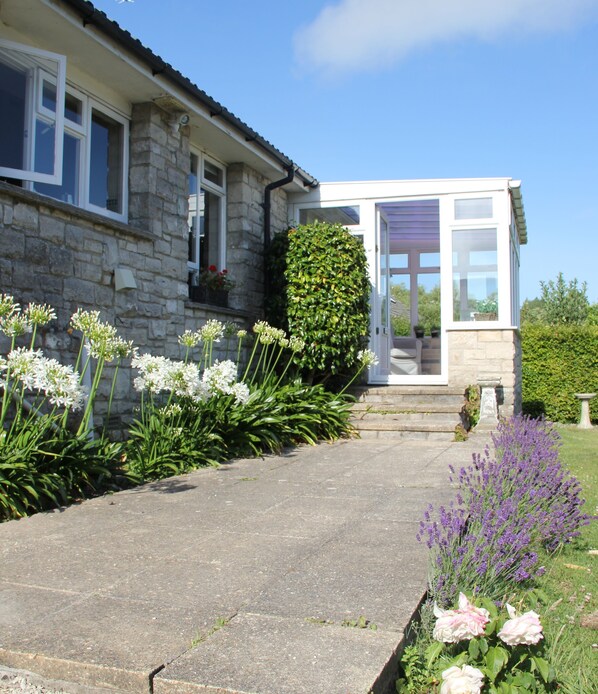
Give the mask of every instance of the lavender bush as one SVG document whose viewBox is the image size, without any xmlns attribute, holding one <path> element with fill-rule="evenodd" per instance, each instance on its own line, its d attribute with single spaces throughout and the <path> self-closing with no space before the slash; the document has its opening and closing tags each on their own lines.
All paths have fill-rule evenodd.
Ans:
<svg viewBox="0 0 598 694">
<path fill-rule="evenodd" d="M 514 586 L 542 573 L 537 551 L 542 546 L 551 550 L 575 537 L 589 518 L 582 513 L 581 489 L 578 481 L 562 467 L 558 457 L 559 436 L 550 423 L 522 417 L 515 417 L 500 424 L 493 438 L 495 457 L 486 449 L 484 455 L 474 454 L 472 465 L 456 473 L 451 468 L 451 481 L 458 484 L 457 504 L 439 508 L 434 518 L 432 506 L 426 512 L 417 537 L 434 551 L 430 583 L 431 596 L 442 606 L 453 603 L 459 590 L 499 599 L 510 593 Z"/>
</svg>

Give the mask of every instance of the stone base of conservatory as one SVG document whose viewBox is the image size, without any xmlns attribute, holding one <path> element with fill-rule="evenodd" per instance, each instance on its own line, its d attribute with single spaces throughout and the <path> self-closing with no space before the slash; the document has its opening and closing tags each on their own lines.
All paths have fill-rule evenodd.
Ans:
<svg viewBox="0 0 598 694">
<path fill-rule="evenodd" d="M 465 389 L 468 385 L 476 385 L 480 380 L 500 379 L 500 384 L 496 389 L 499 415 L 505 417 L 521 412 L 521 343 L 518 329 L 511 329 L 481 330 L 452 330 L 447 333 L 449 361 L 448 386 Z"/>
</svg>

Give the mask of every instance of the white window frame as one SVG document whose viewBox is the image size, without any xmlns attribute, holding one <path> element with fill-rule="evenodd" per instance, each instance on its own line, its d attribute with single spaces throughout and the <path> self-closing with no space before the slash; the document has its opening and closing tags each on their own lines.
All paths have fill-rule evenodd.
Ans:
<svg viewBox="0 0 598 694">
<path fill-rule="evenodd" d="M 198 200 L 202 189 L 217 196 L 219 200 L 220 207 L 218 237 L 218 271 L 226 268 L 226 202 L 227 196 L 226 185 L 227 171 L 225 165 L 212 157 L 192 147 L 189 155 L 197 157 L 197 192 Z M 188 274 L 198 276 L 201 270 L 200 244 L 201 240 L 198 229 L 195 241 L 196 246 L 195 251 L 196 262 L 188 261 Z M 220 186 L 205 178 L 205 165 L 207 161 L 222 171 L 223 184 Z M 199 224 L 199 214 L 196 210 L 196 223 Z"/>
<path fill-rule="evenodd" d="M 66 57 L 62 55 L 10 41 L 0 39 L 0 47 L 14 54 L 14 64 L 28 70 L 26 126 L 23 137 L 23 145 L 26 150 L 26 168 L 13 168 L 0 165 L 0 176 L 56 185 L 61 185 L 64 119 L 64 110 L 59 105 L 64 103 L 66 74 Z M 49 174 L 35 171 L 35 141 L 36 123 L 38 116 L 42 116 L 54 124 L 54 153 L 53 172 Z M 57 67 L 56 75 L 51 78 L 56 81 L 56 101 L 57 107 L 55 113 L 41 107 L 43 78 L 48 78 L 47 66 L 42 65 L 41 61 L 53 61 Z M 28 65 L 33 60 L 34 66 Z"/>
<path fill-rule="evenodd" d="M 85 151 L 82 184 L 85 190 L 83 199 L 85 208 L 102 215 L 121 221 L 126 221 L 128 217 L 128 190 L 129 123 L 128 119 L 96 99 L 89 97 L 87 106 L 85 110 L 85 122 L 87 126 L 87 132 L 85 144 Z M 89 199 L 89 193 L 91 173 L 91 134 L 92 118 L 94 110 L 119 123 L 122 127 L 121 178 L 120 185 L 121 213 L 91 203 Z"/>
<path fill-rule="evenodd" d="M 80 124 L 65 117 L 64 121 L 63 136 L 68 135 L 79 140 L 77 201 L 64 201 L 49 193 L 37 190 L 35 185 L 37 181 L 25 181 L 24 187 L 56 200 L 70 204 L 125 223 L 128 218 L 128 184 L 129 120 L 121 114 L 80 90 L 67 83 L 65 96 L 72 96 L 81 103 L 82 107 Z M 95 205 L 90 201 L 91 153 L 91 135 L 93 110 L 117 122 L 122 126 L 121 183 L 119 192 L 121 203 L 121 212 L 113 211 L 99 205 Z M 58 185 L 63 184 L 61 179 Z"/>
</svg>

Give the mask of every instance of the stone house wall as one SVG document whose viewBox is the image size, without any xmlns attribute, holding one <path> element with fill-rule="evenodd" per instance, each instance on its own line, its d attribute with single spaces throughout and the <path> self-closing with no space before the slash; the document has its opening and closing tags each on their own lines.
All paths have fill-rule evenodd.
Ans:
<svg viewBox="0 0 598 694">
<path fill-rule="evenodd" d="M 500 377 L 501 385 L 497 390 L 497 397 L 500 415 L 507 417 L 521 412 L 522 397 L 521 390 L 521 344 L 519 331 L 515 329 L 489 329 L 487 330 L 452 330 L 448 332 L 449 368 L 449 386 L 461 388 L 476 384 L 479 378 L 491 378 Z"/>
<path fill-rule="evenodd" d="M 45 350 L 52 356 L 60 356 L 62 362 L 72 361 L 79 345 L 75 337 L 67 335 L 68 320 L 78 307 L 100 311 L 103 319 L 115 325 L 124 339 L 133 339 L 140 350 L 173 357 L 182 356 L 177 337 L 186 329 L 196 329 L 211 317 L 233 322 L 248 329 L 263 312 L 263 196 L 268 181 L 244 164 L 231 164 L 227 169 L 227 267 L 237 283 L 231 294 L 228 310 L 190 302 L 187 288 L 189 131 L 187 127 L 174 134 L 168 123 L 168 114 L 154 104 L 133 105 L 130 133 L 129 224 L 124 224 L 0 181 L 0 292 L 10 293 L 23 305 L 31 301 L 50 303 L 59 315 L 43 336 Z M 131 370 L 126 368 L 119 379 L 113 411 L 116 416 L 130 414 L 137 397 L 132 388 Z M 272 195 L 272 233 L 286 227 L 286 193 L 278 188 Z M 114 271 L 118 267 L 131 269 L 138 288 L 115 292 Z"/>
</svg>

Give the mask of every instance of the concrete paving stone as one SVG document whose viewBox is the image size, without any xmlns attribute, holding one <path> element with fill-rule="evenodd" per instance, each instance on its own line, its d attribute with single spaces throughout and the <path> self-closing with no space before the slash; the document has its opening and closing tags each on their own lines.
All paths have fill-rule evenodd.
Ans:
<svg viewBox="0 0 598 694">
<path fill-rule="evenodd" d="M 417 528 L 425 513 L 430 503 L 437 509 L 441 505 L 448 506 L 456 494 L 456 489 L 442 486 L 436 487 L 415 487 L 411 486 L 396 488 L 365 514 L 364 519 L 395 521 L 411 521 Z"/>
<path fill-rule="evenodd" d="M 246 533 L 227 528 L 217 531 L 206 531 L 201 544 L 187 549 L 201 562 L 233 571 L 240 572 L 246 569 L 256 569 L 283 571 L 314 551 L 318 544 L 318 539 L 294 537 L 290 538 L 269 534 Z"/>
<path fill-rule="evenodd" d="M 218 616 L 230 616 L 200 610 L 135 600 L 120 600 L 93 594 L 85 600 L 69 606 L 36 622 L 30 622 L 11 632 L 2 642 L 0 662 L 11 667 L 31 670 L 45 677 L 102 687 L 112 687 L 129 692 L 148 693 L 150 676 L 155 670 L 179 656 L 191 647 L 193 640 L 199 635 L 205 635 Z"/>
<path fill-rule="evenodd" d="M 11 632 L 18 631 L 22 626 L 26 629 L 48 616 L 61 611 L 73 605 L 86 599 L 86 596 L 74 591 L 61 591 L 10 582 L 3 579 L 0 583 L 0 647 L 6 647 L 9 641 Z"/>
<path fill-rule="evenodd" d="M 240 694 L 250 692 L 254 694 L 363 694 L 384 691 L 385 681 L 392 677 L 396 659 L 395 654 L 402 638 L 400 634 L 331 625 L 325 626 L 306 621 L 275 618 L 252 614 L 239 615 L 203 643 L 169 665 L 154 677 L 154 694 L 191 694 L 195 692 L 210 692 L 214 694 Z"/>
<path fill-rule="evenodd" d="M 145 602 L 149 605 L 160 605 L 164 602 L 173 607 L 201 613 L 207 611 L 215 617 L 237 611 L 245 604 L 255 598 L 273 578 L 275 574 L 273 568 L 265 565 L 236 567 L 204 562 L 192 552 L 155 563 L 144 572 L 134 575 L 98 592 L 103 596 L 126 601 L 137 600 Z M 284 571 L 287 565 L 282 561 L 279 570 Z M 287 561 L 292 568 L 292 559 Z"/>
<path fill-rule="evenodd" d="M 268 584 L 254 602 L 247 604 L 243 611 L 259 614 L 292 617 L 299 619 L 311 618 L 328 620 L 337 623 L 363 616 L 385 630 L 403 630 L 415 611 L 426 589 L 427 577 L 427 555 L 424 547 L 410 547 L 408 551 L 393 552 L 383 555 L 376 548 L 369 546 L 349 545 L 340 538 L 324 545 L 319 552 L 311 555 L 303 565 Z"/>
<path fill-rule="evenodd" d="M 127 549 L 129 537 L 123 535 L 123 542 L 110 536 L 106 545 L 101 548 L 83 540 L 70 544 L 58 543 L 54 540 L 40 539 L 21 543 L 21 547 L 12 551 L 9 556 L 9 561 L 3 562 L 0 572 L 0 578 L 21 584 L 42 587 L 53 590 L 64 590 L 82 593 L 88 593 L 100 588 L 106 588 L 130 575 L 145 570 L 152 560 L 151 555 L 136 548 L 133 552 Z"/>
<path fill-rule="evenodd" d="M 241 527 L 235 528 L 249 534 L 253 533 L 286 537 L 309 538 L 321 537 L 325 538 L 336 531 L 353 516 L 366 512 L 371 507 L 371 502 L 367 499 L 355 498 L 348 504 L 346 499 L 329 496 L 317 496 L 297 495 L 282 502 L 262 513 L 246 519 Z"/>
<path fill-rule="evenodd" d="M 131 520 L 110 505 L 110 497 L 106 496 L 101 498 L 89 500 L 81 504 L 75 504 L 70 507 L 36 514 L 26 518 L 0 523 L 0 543 L 17 540 L 21 538 L 29 538 L 33 535 L 43 536 L 49 539 L 69 541 L 74 534 L 78 537 L 93 535 L 97 533 L 99 528 L 106 532 L 123 527 Z"/>
</svg>

